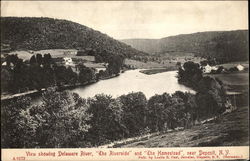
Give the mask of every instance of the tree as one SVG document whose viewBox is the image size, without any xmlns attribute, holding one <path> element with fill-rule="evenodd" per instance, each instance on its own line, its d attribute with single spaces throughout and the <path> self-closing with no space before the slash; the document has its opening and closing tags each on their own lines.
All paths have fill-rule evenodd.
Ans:
<svg viewBox="0 0 250 161">
<path fill-rule="evenodd" d="M 153 95 L 148 101 L 148 105 L 147 103 L 148 109 L 147 122 L 148 126 L 151 130 L 152 132 L 161 131 L 164 129 L 165 117 L 163 111 L 165 107 L 164 106 L 165 102 L 162 101 L 162 95 Z"/>
<path fill-rule="evenodd" d="M 43 58 L 41 54 L 36 54 L 36 60 L 38 64 L 39 65 L 43 64 Z"/>
<path fill-rule="evenodd" d="M 142 130 L 146 127 L 147 106 L 147 102 L 146 97 L 142 92 L 137 92 L 135 93 L 130 93 L 126 95 L 123 95 L 119 97 L 120 100 L 123 105 L 122 107 L 123 113 L 123 120 L 124 124 L 127 128 L 129 133 L 127 137 L 139 135 Z"/>
<path fill-rule="evenodd" d="M 108 61 L 108 67 L 107 69 L 111 76 L 113 74 L 117 74 L 119 73 L 121 68 L 123 64 L 123 59 L 122 57 L 117 55 L 113 55 L 112 57 L 111 55 Z"/>
<path fill-rule="evenodd" d="M 199 89 L 197 94 L 196 95 L 196 100 L 198 105 L 201 109 L 199 111 L 199 115 L 204 118 L 207 118 L 216 115 L 221 114 L 225 109 L 225 101 L 226 103 L 225 91 L 222 82 L 210 77 L 204 77 L 199 83 Z"/>
<path fill-rule="evenodd" d="M 88 82 L 92 80 L 93 80 L 97 79 L 95 78 L 95 74 L 94 69 L 89 68 L 83 65 L 78 65 L 78 68 L 80 72 L 79 73 L 78 79 L 80 83 L 84 83 Z"/>
<path fill-rule="evenodd" d="M 30 60 L 30 64 L 33 65 L 37 63 L 37 61 L 35 55 L 31 56 Z"/>
<path fill-rule="evenodd" d="M 12 55 L 7 55 L 6 59 L 7 65 L 8 66 L 10 66 L 10 63 L 14 63 L 12 64 L 15 65 L 17 64 L 19 59 L 16 53 L 15 55 L 10 54 Z"/>
<path fill-rule="evenodd" d="M 48 54 L 44 54 L 43 60 L 43 64 L 46 66 L 49 66 L 52 62 L 52 58 L 49 52 Z"/>
<path fill-rule="evenodd" d="M 93 116 L 91 120 L 90 119 L 91 128 L 89 131 L 88 137 L 94 145 L 101 145 L 99 144 L 108 142 L 106 132 L 108 129 L 105 128 L 107 123 L 108 125 L 109 123 L 109 118 L 112 113 L 108 113 L 111 111 L 108 112 L 108 108 L 110 104 L 113 100 L 111 96 L 102 94 L 98 94 L 93 98 L 89 98 L 88 101 L 89 107 L 88 112 L 92 114 Z"/>
<path fill-rule="evenodd" d="M 195 89 L 197 88 L 196 84 L 202 79 L 202 70 L 201 70 L 199 65 L 198 63 L 194 63 L 194 62 L 189 61 L 185 63 L 184 62 L 183 69 L 181 68 L 179 68 L 178 75 L 178 82 L 186 85 Z"/>
<path fill-rule="evenodd" d="M 66 70 L 67 74 L 67 78 L 66 78 L 68 83 L 71 84 L 75 84 L 77 81 L 77 73 L 73 72 L 72 68 L 70 66 L 66 69 L 67 71 Z"/>
<path fill-rule="evenodd" d="M 90 127 L 87 123 L 91 116 L 91 115 L 86 112 L 88 110 L 88 106 L 85 99 L 81 98 L 78 94 L 66 92 L 55 92 L 54 90 L 50 90 L 43 94 L 42 99 L 42 104 L 37 107 L 33 107 L 31 110 L 32 116 L 34 116 L 39 124 L 36 130 L 37 137 L 40 147 L 53 148 L 65 148 L 85 146 L 78 144 L 85 139 L 85 135 Z"/>
<path fill-rule="evenodd" d="M 36 135 L 35 130 L 38 124 L 37 123 L 34 119 L 29 113 L 28 110 L 31 105 L 30 104 L 31 98 L 27 97 L 21 97 L 14 100 L 13 100 L 8 103 L 1 106 L 1 139 L 2 147 L 7 148 L 27 148 L 34 147 L 36 144 L 36 140 L 34 140 Z"/>
<path fill-rule="evenodd" d="M 122 104 L 120 100 L 118 99 L 113 99 L 111 96 L 102 94 L 98 94 L 93 98 L 89 98 L 88 101 L 90 107 L 88 111 L 90 113 L 93 115 L 92 119 L 90 121 L 91 129 L 89 130 L 88 137 L 94 145 L 98 145 L 107 143 L 111 141 L 123 138 L 128 132 L 126 131 L 126 127 L 122 119 L 123 115 Z"/>
<path fill-rule="evenodd" d="M 11 69 L 9 68 L 3 68 L 2 66 L 1 71 L 1 92 L 7 92 L 11 91 L 11 88 L 13 87 L 11 87 L 13 83 L 13 73 Z"/>
</svg>

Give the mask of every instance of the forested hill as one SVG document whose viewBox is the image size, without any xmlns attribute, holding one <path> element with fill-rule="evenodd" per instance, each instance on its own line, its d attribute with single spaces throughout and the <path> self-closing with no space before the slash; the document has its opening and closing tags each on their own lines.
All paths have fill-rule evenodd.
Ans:
<svg viewBox="0 0 250 161">
<path fill-rule="evenodd" d="M 229 61 L 248 60 L 248 30 L 237 30 L 235 31 L 224 31 L 202 32 L 190 34 L 185 34 L 174 36 L 172 36 L 160 39 L 126 39 L 121 41 L 139 50 L 144 51 L 150 53 L 158 53 L 163 54 L 167 53 L 170 54 L 176 52 L 190 52 L 195 53 L 199 56 L 209 57 L 207 56 L 214 57 L 220 59 L 224 59 L 225 61 Z"/>
<path fill-rule="evenodd" d="M 24 17 L 26 18 L 10 17 L 1 17 L 1 48 L 6 47 L 6 46 L 12 50 L 28 49 L 31 50 L 54 49 L 86 49 L 86 48 L 95 50 L 100 51 L 100 53 L 104 50 L 108 52 L 108 53 L 119 54 L 129 57 L 140 54 L 146 54 L 142 52 L 132 48 L 132 47 L 116 40 L 98 31 L 92 29 L 83 25 L 69 21 L 49 18 L 32 18 Z"/>
</svg>

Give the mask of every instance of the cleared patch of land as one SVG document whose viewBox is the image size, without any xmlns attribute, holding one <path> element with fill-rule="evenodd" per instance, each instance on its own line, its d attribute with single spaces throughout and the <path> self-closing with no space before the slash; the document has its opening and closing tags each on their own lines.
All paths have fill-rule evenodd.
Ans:
<svg viewBox="0 0 250 161">
<path fill-rule="evenodd" d="M 248 132 L 249 134 L 248 125 L 248 107 L 239 107 L 237 110 L 227 114 L 211 122 L 195 126 L 190 129 L 188 129 L 181 131 L 177 131 L 169 133 L 162 134 L 158 136 L 153 137 L 146 140 L 134 142 L 132 143 L 120 146 L 120 147 L 125 148 L 133 147 L 134 148 L 139 148 L 146 147 L 144 148 L 163 147 L 185 147 L 208 146 L 245 146 L 249 145 Z"/>
<path fill-rule="evenodd" d="M 206 74 L 211 77 L 217 78 L 223 82 L 224 86 L 227 91 L 236 92 L 244 93 L 248 93 L 249 85 L 249 73 L 247 72 L 234 72 L 236 73 L 222 74 Z"/>
<path fill-rule="evenodd" d="M 104 64 L 102 63 L 94 63 L 95 59 L 93 56 L 76 56 L 77 52 L 77 50 L 75 49 L 50 49 L 46 50 L 42 50 L 36 51 L 28 50 L 24 51 L 20 50 L 21 51 L 14 51 L 6 54 L 12 55 L 17 54 L 17 56 L 25 61 L 29 61 L 32 56 L 38 54 L 42 54 L 42 55 L 50 53 L 50 54 L 52 57 L 53 58 L 61 58 L 68 57 L 73 59 L 74 60 L 79 61 L 83 61 L 85 66 L 95 68 L 104 68 Z"/>
<path fill-rule="evenodd" d="M 208 74 L 208 76 L 211 76 L 217 78 L 223 82 L 224 84 L 229 85 L 248 85 L 249 83 L 249 73 L 247 72 L 234 72 L 236 73 L 224 74 Z"/>
<path fill-rule="evenodd" d="M 146 70 L 142 70 L 139 72 L 149 75 L 158 73 L 165 72 L 175 70 L 177 70 L 177 67 L 173 66 L 174 67 L 162 68 L 150 69 Z"/>
<path fill-rule="evenodd" d="M 171 64 L 163 64 L 155 62 L 147 61 L 149 62 L 143 62 L 135 60 L 129 59 L 125 59 L 125 62 L 123 62 L 127 65 L 131 66 L 132 68 L 147 69 L 158 68 L 162 68 L 170 66 L 174 66 L 177 64 L 174 64 L 174 63 L 170 65 Z"/>
<path fill-rule="evenodd" d="M 102 64 L 104 63 L 94 63 L 90 62 L 86 62 L 83 64 L 87 67 L 92 68 L 104 68 L 106 67 Z"/>
<path fill-rule="evenodd" d="M 249 68 L 249 62 L 247 61 L 238 61 L 240 62 L 235 62 L 223 64 L 217 65 L 218 66 L 223 66 L 223 67 L 228 69 L 234 67 L 235 67 L 240 64 L 241 65 L 245 67 L 245 68 Z"/>
<path fill-rule="evenodd" d="M 224 85 L 226 90 L 236 92 L 248 92 L 249 86 L 249 74 L 248 70 L 244 71 L 241 71 L 229 73 L 217 74 L 203 74 L 205 75 L 216 78 L 222 81 Z M 247 61 L 243 62 L 235 62 L 218 65 L 219 66 L 223 66 L 223 67 L 228 69 L 234 67 L 235 67 L 240 64 L 246 68 L 247 70 L 249 67 L 249 62 Z"/>
<path fill-rule="evenodd" d="M 163 55 L 155 55 L 154 60 L 149 61 L 145 62 L 134 60 L 129 59 L 125 59 L 125 64 L 128 65 L 133 68 L 142 69 L 147 69 L 162 68 L 166 68 L 170 70 L 175 69 L 176 69 L 176 64 L 178 63 L 183 64 L 188 61 L 192 61 L 196 63 L 198 63 L 203 60 L 206 60 L 203 58 L 199 57 L 195 57 L 193 53 L 186 53 L 184 54 L 180 52 L 173 52 L 170 54 L 166 53 Z M 184 55 L 186 56 L 183 56 Z"/>
<path fill-rule="evenodd" d="M 32 51 L 14 51 L 7 54 L 12 55 L 18 54 L 17 55 L 18 57 L 24 60 L 31 60 L 29 59 L 33 56 Z"/>
</svg>

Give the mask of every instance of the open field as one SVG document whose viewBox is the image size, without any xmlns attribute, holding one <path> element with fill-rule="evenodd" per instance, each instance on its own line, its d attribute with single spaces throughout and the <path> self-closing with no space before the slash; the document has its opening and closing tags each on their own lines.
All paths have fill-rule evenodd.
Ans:
<svg viewBox="0 0 250 161">
<path fill-rule="evenodd" d="M 126 58 L 124 64 L 125 62 L 125 64 L 135 68 L 144 69 L 160 68 L 164 68 L 170 66 L 174 66 L 177 64 L 172 63 L 174 64 L 163 64 L 155 62 L 148 61 L 147 63 L 135 60 L 127 59 Z"/>
<path fill-rule="evenodd" d="M 174 67 L 162 68 L 158 68 L 152 69 L 142 70 L 139 72 L 149 75 L 158 73 L 170 71 L 177 70 L 177 67 L 173 66 Z"/>
<path fill-rule="evenodd" d="M 245 68 L 249 68 L 249 62 L 247 61 L 242 61 L 238 62 L 235 62 L 223 64 L 217 65 L 218 66 L 223 66 L 223 67 L 228 69 L 236 66 L 240 64 L 241 65 L 245 67 Z"/>
<path fill-rule="evenodd" d="M 87 67 L 92 68 L 104 68 L 106 67 L 102 64 L 104 63 L 94 63 L 90 62 L 86 62 L 83 64 Z"/>
<path fill-rule="evenodd" d="M 24 60 L 30 60 L 30 58 L 31 58 L 33 54 L 32 55 L 32 51 L 14 51 L 7 54 L 9 55 L 13 55 L 17 54 L 18 57 Z"/>
<path fill-rule="evenodd" d="M 248 132 L 248 107 L 240 107 L 235 111 L 224 115 L 217 119 L 210 122 L 195 126 L 190 129 L 179 131 L 170 132 L 153 137 L 142 141 L 138 141 L 128 144 L 119 147 L 126 148 L 132 147 L 135 148 L 139 148 L 170 147 L 186 147 L 209 146 L 245 146 L 249 145 Z"/>
<path fill-rule="evenodd" d="M 247 94 L 249 89 L 249 73 L 247 72 L 235 72 L 237 73 L 223 74 L 207 74 L 207 75 L 212 77 L 217 78 L 222 81 L 227 92 L 238 92 Z"/>
<path fill-rule="evenodd" d="M 208 74 L 206 75 L 211 76 L 217 78 L 223 82 L 224 84 L 229 85 L 248 85 L 249 83 L 249 73 L 247 72 L 234 72 L 236 73 L 222 74 Z"/>
<path fill-rule="evenodd" d="M 52 57 L 53 58 L 64 57 L 68 57 L 75 56 L 77 52 L 77 50 L 73 49 L 50 49 L 46 50 L 41 50 L 37 51 L 27 50 L 23 50 L 13 51 L 9 53 L 6 54 L 17 54 L 19 58 L 22 58 L 24 60 L 29 60 L 32 55 L 38 54 L 42 54 L 42 55 L 50 53 Z"/>
<path fill-rule="evenodd" d="M 77 50 L 75 49 L 48 49 L 48 50 L 30 51 L 32 50 L 22 51 L 14 51 L 6 54 L 12 55 L 17 54 L 19 58 L 23 59 L 25 61 L 29 61 L 32 56 L 38 54 L 42 54 L 42 55 L 50 53 L 53 59 L 54 58 L 58 58 L 69 57 L 73 59 L 81 61 L 84 60 L 84 64 L 88 67 L 99 68 L 104 67 L 103 64 L 97 63 L 93 63 L 95 60 L 94 56 L 76 56 Z"/>
</svg>

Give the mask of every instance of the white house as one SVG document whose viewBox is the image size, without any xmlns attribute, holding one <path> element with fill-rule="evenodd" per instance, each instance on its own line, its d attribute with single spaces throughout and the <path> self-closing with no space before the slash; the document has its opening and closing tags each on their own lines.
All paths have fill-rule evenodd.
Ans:
<svg viewBox="0 0 250 161">
<path fill-rule="evenodd" d="M 244 70 L 244 66 L 243 66 L 239 64 L 239 65 L 236 66 L 236 68 L 240 71 Z"/>
<path fill-rule="evenodd" d="M 63 58 L 65 62 L 65 65 L 74 65 L 72 59 L 73 58 L 65 57 Z"/>
<path fill-rule="evenodd" d="M 97 73 L 102 70 L 105 71 L 107 69 L 104 67 L 98 67 L 96 68 L 95 68 Z"/>
<path fill-rule="evenodd" d="M 211 66 L 207 64 L 204 68 L 203 66 L 203 73 L 211 73 L 212 70 L 216 70 L 219 68 L 215 66 Z"/>
</svg>

